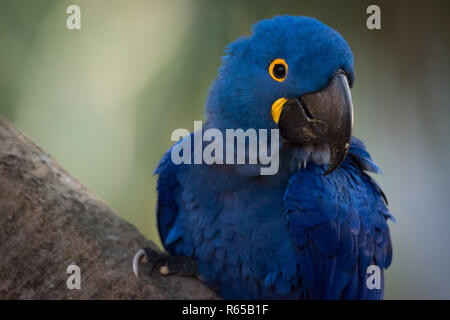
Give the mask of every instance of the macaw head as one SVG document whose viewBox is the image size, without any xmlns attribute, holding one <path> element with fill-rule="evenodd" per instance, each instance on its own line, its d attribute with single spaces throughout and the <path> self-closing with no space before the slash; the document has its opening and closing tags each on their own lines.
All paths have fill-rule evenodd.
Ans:
<svg viewBox="0 0 450 320">
<path fill-rule="evenodd" d="M 284 141 L 300 146 L 309 146 L 317 144 L 325 144 L 329 149 L 329 164 L 327 173 L 331 172 L 342 162 L 348 151 L 351 137 L 353 117 L 353 108 L 349 89 L 352 85 L 354 77 L 353 56 L 348 44 L 338 32 L 315 19 L 307 17 L 279 16 L 270 19 L 260 21 L 253 26 L 253 34 L 248 37 L 239 38 L 228 46 L 217 78 L 211 88 L 206 107 L 206 112 L 209 123 L 219 128 L 266 129 L 280 128 L 280 134 Z"/>
</svg>

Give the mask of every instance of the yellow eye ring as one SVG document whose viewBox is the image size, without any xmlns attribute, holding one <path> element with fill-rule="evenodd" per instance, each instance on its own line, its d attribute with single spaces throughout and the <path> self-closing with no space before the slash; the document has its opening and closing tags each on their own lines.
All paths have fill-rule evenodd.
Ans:
<svg viewBox="0 0 450 320">
<path fill-rule="evenodd" d="M 288 70 L 288 66 L 285 60 L 283 59 L 276 59 L 271 62 L 271 63 L 269 67 L 269 73 L 271 77 L 275 80 L 279 82 L 283 82 L 286 78 Z"/>
</svg>

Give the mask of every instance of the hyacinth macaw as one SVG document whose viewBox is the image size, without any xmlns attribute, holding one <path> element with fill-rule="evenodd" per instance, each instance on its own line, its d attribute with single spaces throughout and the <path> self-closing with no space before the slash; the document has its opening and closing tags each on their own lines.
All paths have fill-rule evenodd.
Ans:
<svg viewBox="0 0 450 320">
<path fill-rule="evenodd" d="M 171 255 L 192 258 L 197 264 L 199 276 L 225 299 L 383 299 L 383 271 L 391 264 L 392 250 L 387 220 L 391 217 L 383 192 L 366 172 L 380 172 L 362 142 L 352 135 L 353 112 L 349 88 L 354 80 L 353 54 L 343 37 L 336 31 L 315 19 L 307 17 L 278 16 L 254 24 L 252 36 L 240 38 L 228 46 L 217 78 L 211 86 L 206 104 L 206 128 L 280 129 L 279 169 L 276 175 L 259 175 L 241 165 L 174 164 L 168 151 L 157 166 L 158 182 L 157 220 L 162 244 Z M 381 270 L 381 289 L 369 289 L 366 283 L 369 265 L 377 265 Z"/>
</svg>

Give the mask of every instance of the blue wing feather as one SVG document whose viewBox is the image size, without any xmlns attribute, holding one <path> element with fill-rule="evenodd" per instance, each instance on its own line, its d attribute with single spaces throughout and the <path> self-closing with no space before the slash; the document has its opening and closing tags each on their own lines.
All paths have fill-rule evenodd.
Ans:
<svg viewBox="0 0 450 320">
<path fill-rule="evenodd" d="M 386 219 L 391 217 L 384 199 L 384 195 L 378 185 L 362 171 L 380 172 L 362 143 L 359 139 L 353 137 L 349 155 L 337 170 L 327 176 L 323 176 L 324 168 L 313 165 L 298 171 L 292 176 L 288 184 L 284 198 L 286 216 L 292 236 L 299 250 L 301 271 L 308 297 L 331 299 L 346 298 L 377 299 L 382 298 L 382 290 L 367 290 L 366 285 L 366 270 L 369 265 L 376 264 L 383 270 L 391 263 L 392 251 Z"/>
<path fill-rule="evenodd" d="M 171 148 L 163 157 L 154 173 L 159 175 L 157 183 L 158 198 L 157 203 L 157 219 L 159 234 L 162 242 L 165 247 L 170 253 L 174 254 L 172 243 L 178 238 L 182 236 L 181 231 L 177 228 L 174 227 L 179 210 L 178 204 L 176 202 L 176 190 L 178 186 L 176 176 L 177 166 L 170 159 Z"/>
</svg>

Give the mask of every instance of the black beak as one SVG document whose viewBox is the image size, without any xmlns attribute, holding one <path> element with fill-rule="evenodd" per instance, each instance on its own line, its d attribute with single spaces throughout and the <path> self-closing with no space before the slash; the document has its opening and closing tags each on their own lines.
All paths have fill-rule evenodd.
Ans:
<svg viewBox="0 0 450 320">
<path fill-rule="evenodd" d="M 348 81 L 346 75 L 342 73 L 337 73 L 331 80 L 326 88 L 318 92 L 305 94 L 299 98 L 295 98 L 287 100 L 282 107 L 281 113 L 279 116 L 278 126 L 282 137 L 295 144 L 328 143 L 330 151 L 330 160 L 328 168 L 324 175 L 331 173 L 339 166 L 346 156 L 350 147 L 350 142 L 352 134 L 353 118 L 353 109 L 350 91 Z"/>
</svg>

